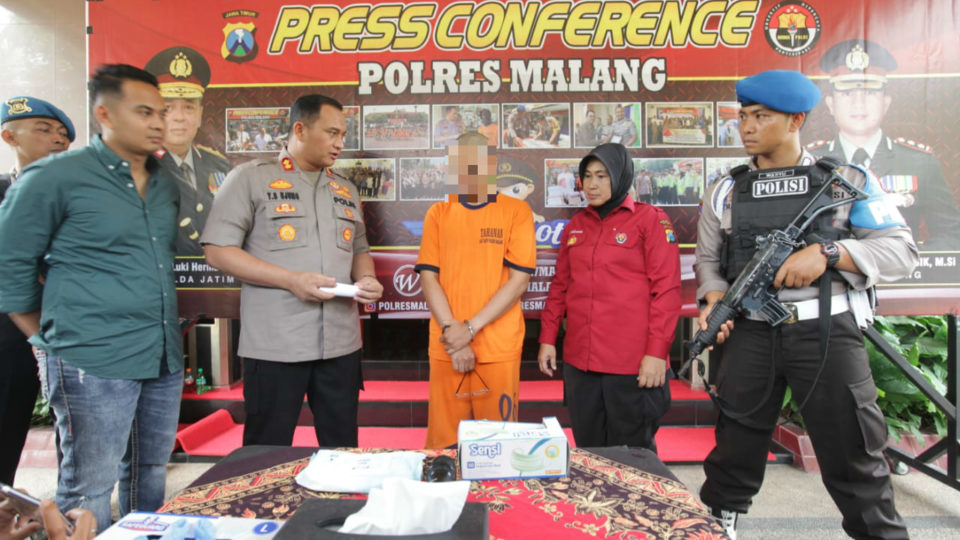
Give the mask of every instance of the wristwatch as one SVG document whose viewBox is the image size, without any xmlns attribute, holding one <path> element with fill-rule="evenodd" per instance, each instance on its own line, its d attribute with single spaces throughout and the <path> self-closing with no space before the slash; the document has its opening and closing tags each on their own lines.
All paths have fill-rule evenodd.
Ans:
<svg viewBox="0 0 960 540">
<path fill-rule="evenodd" d="M 834 268 L 840 259 L 840 248 L 834 241 L 826 241 L 821 243 L 820 244 L 820 253 L 826 257 L 827 261 L 827 268 Z"/>
</svg>

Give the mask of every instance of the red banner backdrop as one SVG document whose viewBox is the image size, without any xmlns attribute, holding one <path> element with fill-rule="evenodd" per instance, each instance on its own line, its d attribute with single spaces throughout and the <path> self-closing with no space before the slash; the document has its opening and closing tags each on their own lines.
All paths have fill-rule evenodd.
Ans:
<svg viewBox="0 0 960 540">
<path fill-rule="evenodd" d="M 424 213 L 439 196 L 430 181 L 445 166 L 444 123 L 455 108 L 458 130 L 491 126 L 504 178 L 500 190 L 529 202 L 537 219 L 538 269 L 522 301 L 527 316 L 536 317 L 547 293 L 562 227 L 583 202 L 564 176 L 596 142 L 585 129 L 587 114 L 595 116 L 596 133 L 614 129 L 613 110 L 621 104 L 638 136 L 629 146 L 639 170 L 649 170 L 656 188 L 649 199 L 667 210 L 681 244 L 686 315 L 694 314 L 693 248 L 696 241 L 697 200 L 704 187 L 745 156 L 736 136 L 734 80 L 767 69 L 797 69 L 816 79 L 827 96 L 832 91 L 822 60 L 834 44 L 863 38 L 886 49 L 895 62 L 885 66 L 884 110 L 880 112 L 881 146 L 902 154 L 900 170 L 873 171 L 900 202 L 921 246 L 922 262 L 911 278 L 879 288 L 883 313 L 924 314 L 959 311 L 960 285 L 957 264 L 960 235 L 943 224 L 959 222 L 960 123 L 954 110 L 960 84 L 960 1 L 920 2 L 716 0 L 424 2 L 295 4 L 281 1 L 102 0 L 88 3 L 90 67 L 115 61 L 143 66 L 159 51 L 175 46 L 190 48 L 208 61 L 211 77 L 204 96 L 203 124 L 195 141 L 223 152 L 233 164 L 273 155 L 278 145 L 256 140 L 257 129 L 282 125 L 288 107 L 299 94 L 327 93 L 348 106 L 348 147 L 334 168 L 361 188 L 368 233 L 386 294 L 374 309 L 385 317 L 428 317 L 413 267 Z M 183 314 L 237 315 L 237 283 L 207 267 L 201 258 L 180 258 L 178 276 Z M 801 137 L 815 150 L 833 149 L 840 123 L 826 99 L 810 116 Z M 559 137 L 538 137 L 541 123 L 561 126 Z M 935 210 L 924 206 L 934 193 Z M 874 66 L 884 62 L 871 50 Z M 841 62 L 862 61 L 856 57 L 841 57 Z"/>
</svg>

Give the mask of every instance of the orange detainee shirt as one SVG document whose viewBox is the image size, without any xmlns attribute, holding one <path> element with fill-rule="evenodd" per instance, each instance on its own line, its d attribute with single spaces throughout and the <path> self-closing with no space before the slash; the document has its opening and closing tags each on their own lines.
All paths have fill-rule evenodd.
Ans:
<svg viewBox="0 0 960 540">
<path fill-rule="evenodd" d="M 416 267 L 417 271 L 431 270 L 436 272 L 455 319 L 462 321 L 471 317 L 485 305 L 499 288 L 507 282 L 510 268 L 533 274 L 536 266 L 536 246 L 532 210 L 525 202 L 498 193 L 496 202 L 473 206 L 459 203 L 438 202 L 431 206 L 425 217 L 421 244 Z M 478 362 L 489 363 L 519 359 L 525 329 L 521 306 L 519 300 L 502 316 L 479 331 L 471 344 Z M 451 361 L 439 340 L 442 331 L 437 321 L 431 317 L 429 351 L 430 358 Z"/>
</svg>

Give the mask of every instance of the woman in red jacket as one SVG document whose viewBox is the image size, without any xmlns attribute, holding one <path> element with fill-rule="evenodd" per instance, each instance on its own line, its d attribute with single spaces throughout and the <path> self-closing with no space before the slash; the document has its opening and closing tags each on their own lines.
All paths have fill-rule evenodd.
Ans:
<svg viewBox="0 0 960 540">
<path fill-rule="evenodd" d="M 579 173 L 589 206 L 575 215 L 564 229 L 555 274 L 541 319 L 539 362 L 540 370 L 551 377 L 557 368 L 556 339 L 563 316 L 567 316 L 563 374 L 566 400 L 577 445 L 583 447 L 626 445 L 656 449 L 654 438 L 660 419 L 669 407 L 668 358 L 681 305 L 679 252 L 673 226 L 664 212 L 656 206 L 634 201 L 628 193 L 635 175 L 631 158 L 622 144 L 610 143 L 597 146 L 580 162 Z"/>
</svg>

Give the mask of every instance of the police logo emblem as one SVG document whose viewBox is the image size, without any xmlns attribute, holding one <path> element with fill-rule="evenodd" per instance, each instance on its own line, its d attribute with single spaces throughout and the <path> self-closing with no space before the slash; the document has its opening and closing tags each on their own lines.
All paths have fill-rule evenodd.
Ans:
<svg viewBox="0 0 960 540">
<path fill-rule="evenodd" d="M 576 244 L 578 241 L 578 237 L 576 236 L 572 236 L 568 239 L 567 244 L 568 246 L 572 246 Z"/>
<path fill-rule="evenodd" d="M 677 239 L 674 230 L 671 228 L 664 228 L 665 236 L 667 243 L 673 244 L 677 243 Z"/>
<path fill-rule="evenodd" d="M 293 241 L 296 237 L 297 232 L 294 226 L 288 225 L 282 225 L 278 230 L 278 235 L 281 240 L 285 242 Z"/>
<path fill-rule="evenodd" d="M 621 232 L 615 235 L 615 241 L 619 244 L 623 244 L 627 241 L 628 237 L 626 233 Z"/>
<path fill-rule="evenodd" d="M 6 103 L 8 107 L 8 115 L 14 115 L 28 113 L 33 111 L 33 109 L 27 105 L 28 98 L 23 97 L 21 98 L 15 98 L 7 100 Z"/>
<path fill-rule="evenodd" d="M 283 203 L 275 207 L 275 213 L 282 214 L 292 213 L 296 212 L 296 207 L 288 203 Z"/>
<path fill-rule="evenodd" d="M 225 60 L 238 63 L 246 62 L 256 58 L 258 51 L 258 47 L 255 37 L 256 27 L 254 22 L 248 20 L 241 22 L 228 22 L 222 29 L 224 38 L 221 48 L 221 55 Z M 254 18 L 258 16 L 257 12 L 249 10 L 233 10 L 223 14 L 223 18 L 227 19 L 240 17 L 245 18 Z"/>
<path fill-rule="evenodd" d="M 291 183 L 283 179 L 277 179 L 268 185 L 273 189 L 285 190 L 294 187 Z"/>
<path fill-rule="evenodd" d="M 345 228 L 342 234 L 343 240 L 347 241 L 351 241 L 353 236 L 353 232 L 351 228 Z"/>
<path fill-rule="evenodd" d="M 786 56 L 800 56 L 810 51 L 818 41 L 821 31 L 821 22 L 818 14 L 807 2 L 787 0 L 776 4 L 767 14 L 764 24 L 764 33 L 770 47 L 780 54 Z"/>
<path fill-rule="evenodd" d="M 169 64 L 169 73 L 175 78 L 179 78 L 181 79 L 190 77 L 193 71 L 192 64 L 184 53 L 182 51 L 177 53 L 177 54 Z"/>
<path fill-rule="evenodd" d="M 345 214 L 348 218 L 353 219 L 354 219 L 355 216 L 352 210 L 350 209 L 345 209 Z"/>
<path fill-rule="evenodd" d="M 845 57 L 844 62 L 847 68 L 853 71 L 864 71 L 870 66 L 870 59 L 868 55 L 861 44 L 856 44 Z"/>
</svg>

